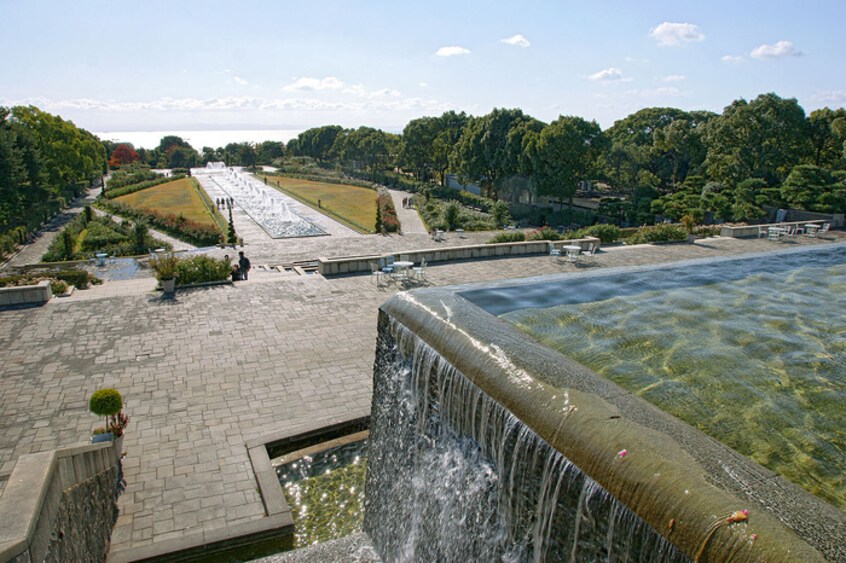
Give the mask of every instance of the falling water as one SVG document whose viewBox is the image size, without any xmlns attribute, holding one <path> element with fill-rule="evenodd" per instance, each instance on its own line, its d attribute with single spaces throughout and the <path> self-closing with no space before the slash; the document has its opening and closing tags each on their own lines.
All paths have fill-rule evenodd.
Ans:
<svg viewBox="0 0 846 563">
<path fill-rule="evenodd" d="M 365 527 L 382 559 L 390 561 L 618 561 L 622 560 L 685 561 L 686 557 L 499 404 L 495 402 L 419 338 L 396 321 L 382 325 L 377 348 L 365 508 Z"/>
</svg>

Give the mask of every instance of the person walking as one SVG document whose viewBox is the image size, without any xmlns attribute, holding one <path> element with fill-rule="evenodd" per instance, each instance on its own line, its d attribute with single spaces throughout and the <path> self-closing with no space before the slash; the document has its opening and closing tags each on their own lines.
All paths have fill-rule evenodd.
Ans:
<svg viewBox="0 0 846 563">
<path fill-rule="evenodd" d="M 251 267 L 250 260 L 245 256 L 243 251 L 239 251 L 239 265 L 242 279 L 246 281 L 248 278 L 248 273 Z"/>
</svg>

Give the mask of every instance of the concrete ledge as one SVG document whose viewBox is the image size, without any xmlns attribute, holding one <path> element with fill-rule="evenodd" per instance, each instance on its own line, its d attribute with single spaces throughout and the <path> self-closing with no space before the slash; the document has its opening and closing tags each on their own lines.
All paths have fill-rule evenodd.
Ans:
<svg viewBox="0 0 846 563">
<path fill-rule="evenodd" d="M 8 287 L 4 287 L 0 288 L 0 307 L 12 305 L 39 304 L 47 303 L 52 296 L 51 286 L 49 280 L 43 280 L 35 285 Z"/>
<path fill-rule="evenodd" d="M 396 260 L 401 256 L 408 256 L 409 260 L 419 262 L 424 259 L 429 263 L 525 255 L 543 255 L 549 253 L 550 245 L 559 248 L 564 245 L 577 245 L 586 251 L 593 244 L 597 251 L 601 244 L 600 239 L 595 237 L 554 241 L 524 241 L 490 244 L 481 244 L 458 246 L 448 246 L 429 249 L 404 251 L 392 254 Z M 348 256 L 333 258 L 318 257 L 318 272 L 324 276 L 371 272 L 371 263 L 383 255 L 366 255 L 364 256 Z"/>
<path fill-rule="evenodd" d="M 826 221 L 820 220 L 812 220 L 810 221 L 797 221 L 751 225 L 722 225 L 720 231 L 720 236 L 735 238 L 758 238 L 763 231 L 765 237 L 769 227 L 780 227 L 805 225 L 811 223 L 822 225 Z"/>
<path fill-rule="evenodd" d="M 42 560 L 46 554 L 53 528 L 62 500 L 63 490 L 83 481 L 116 464 L 116 459 L 110 443 L 79 446 L 19 456 L 0 499 L 0 561 L 8 561 L 20 556 L 28 557 L 32 560 Z"/>
</svg>

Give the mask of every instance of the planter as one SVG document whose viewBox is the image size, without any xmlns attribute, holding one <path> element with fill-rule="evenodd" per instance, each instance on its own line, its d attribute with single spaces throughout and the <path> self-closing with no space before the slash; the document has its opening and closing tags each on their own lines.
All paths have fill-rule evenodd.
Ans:
<svg viewBox="0 0 846 563">
<path fill-rule="evenodd" d="M 165 279 L 161 280 L 161 286 L 164 293 L 174 293 L 175 285 L 176 281 L 174 277 L 170 279 Z"/>
<path fill-rule="evenodd" d="M 114 450 L 117 462 L 120 462 L 122 456 L 124 439 L 124 434 L 114 438 Z"/>
<path fill-rule="evenodd" d="M 112 433 L 108 432 L 108 433 L 95 434 L 91 436 L 91 443 L 93 444 L 110 441 L 113 441 L 114 437 Z"/>
<path fill-rule="evenodd" d="M 690 234 L 688 235 L 687 235 L 686 239 L 688 243 L 694 243 L 697 239 L 698 238 L 696 235 Z"/>
</svg>

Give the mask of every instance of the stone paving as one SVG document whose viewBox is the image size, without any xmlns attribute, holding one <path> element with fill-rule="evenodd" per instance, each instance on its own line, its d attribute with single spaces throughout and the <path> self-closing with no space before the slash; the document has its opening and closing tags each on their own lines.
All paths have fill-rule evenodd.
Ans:
<svg viewBox="0 0 846 563">
<path fill-rule="evenodd" d="M 177 538 L 194 531 L 218 529 L 263 518 L 264 512 L 244 442 L 299 425 L 345 418 L 349 413 L 369 411 L 378 305 L 400 289 L 392 285 L 377 288 L 368 275 L 330 278 L 253 271 L 248 282 L 181 291 L 169 300 L 152 291 L 153 279 L 112 282 L 36 308 L 0 311 L 0 476 L 9 474 L 18 456 L 82 442 L 100 421 L 87 411 L 87 398 L 96 389 L 112 385 L 123 393 L 131 420 L 125 438 L 127 491 L 119 501 L 120 513 L 112 538 L 112 553 Z M 379 252 L 473 242 L 455 237 L 435 244 L 425 235 L 285 240 L 246 245 L 253 264 L 349 254 Z M 836 231 L 828 240 L 798 238 L 785 245 L 764 240 L 708 239 L 692 244 L 608 248 L 596 256 L 594 268 L 642 264 L 770 250 L 795 245 L 829 244 L 846 238 Z M 430 285 L 442 285 L 532 276 L 578 269 L 545 256 L 433 264 L 426 268 Z M 472 235 L 480 242 L 491 234 Z"/>
</svg>

